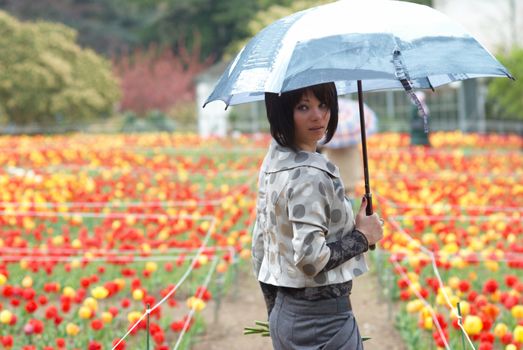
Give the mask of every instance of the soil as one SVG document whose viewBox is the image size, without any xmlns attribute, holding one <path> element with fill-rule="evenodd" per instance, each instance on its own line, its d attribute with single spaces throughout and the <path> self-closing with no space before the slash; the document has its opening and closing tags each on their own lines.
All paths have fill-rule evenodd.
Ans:
<svg viewBox="0 0 523 350">
<path fill-rule="evenodd" d="M 266 320 L 266 310 L 261 292 L 255 279 L 247 268 L 241 268 L 235 285 L 222 299 L 218 309 L 215 302 L 210 302 L 202 313 L 207 323 L 207 328 L 205 332 L 197 337 L 193 343 L 192 350 L 272 350 L 271 338 L 258 335 L 243 335 L 243 328 L 247 326 L 254 326 L 254 320 Z M 364 342 L 365 350 L 406 350 L 406 347 L 394 325 L 395 306 L 383 300 L 376 274 L 371 272 L 355 280 L 351 299 L 354 313 L 358 322 L 362 336 L 368 336 L 372 338 Z"/>
</svg>

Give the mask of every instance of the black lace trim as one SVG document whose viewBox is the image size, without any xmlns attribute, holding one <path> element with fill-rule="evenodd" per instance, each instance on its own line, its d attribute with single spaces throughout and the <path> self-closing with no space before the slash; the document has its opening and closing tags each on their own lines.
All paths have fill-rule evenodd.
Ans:
<svg viewBox="0 0 523 350">
<path fill-rule="evenodd" d="M 327 243 L 327 245 L 331 251 L 330 257 L 322 272 L 328 271 L 338 266 L 354 257 L 359 255 L 367 251 L 369 247 L 368 241 L 364 234 L 357 230 L 353 230 L 350 234 L 344 236 L 341 240 Z"/>
</svg>

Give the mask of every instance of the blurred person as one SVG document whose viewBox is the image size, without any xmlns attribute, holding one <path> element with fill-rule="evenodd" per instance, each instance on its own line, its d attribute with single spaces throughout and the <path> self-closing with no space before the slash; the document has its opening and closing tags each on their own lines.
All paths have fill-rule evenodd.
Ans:
<svg viewBox="0 0 523 350">
<path fill-rule="evenodd" d="M 363 177 L 363 163 L 360 146 L 361 142 L 361 129 L 358 102 L 345 98 L 339 98 L 339 119 L 336 131 L 331 141 L 321 146 L 321 152 L 338 167 L 345 187 L 345 193 L 349 198 L 355 205 L 356 189 Z M 377 117 L 374 112 L 364 103 L 364 112 L 366 129 L 366 135 L 369 136 L 377 132 L 378 126 Z"/>
<path fill-rule="evenodd" d="M 272 140 L 260 170 L 258 188 L 257 213 L 253 234 L 252 253 L 254 273 L 259 281 L 268 311 L 270 336 L 275 350 L 312 349 L 339 350 L 354 350 L 363 349 L 361 336 L 349 301 L 354 278 L 365 273 L 368 269 L 363 253 L 383 237 L 382 221 L 376 213 L 366 217 L 365 210 L 367 204 L 365 198 L 356 216 L 345 194 L 344 185 L 337 166 L 316 151 L 320 140 L 330 141 L 335 132 L 338 120 L 338 98 L 334 83 L 326 83 L 278 94 L 265 92 L 265 102 Z"/>
</svg>

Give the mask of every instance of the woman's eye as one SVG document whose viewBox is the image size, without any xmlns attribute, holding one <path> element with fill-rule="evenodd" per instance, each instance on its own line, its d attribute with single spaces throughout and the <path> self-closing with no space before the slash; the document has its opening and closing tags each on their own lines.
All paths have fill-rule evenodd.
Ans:
<svg viewBox="0 0 523 350">
<path fill-rule="evenodd" d="M 325 109 L 323 108 L 328 108 L 327 104 L 325 103 L 321 103 L 320 106 L 320 108 Z"/>
<path fill-rule="evenodd" d="M 308 106 L 304 105 L 299 105 L 298 104 L 297 109 L 301 111 L 304 111 L 308 110 Z"/>
</svg>

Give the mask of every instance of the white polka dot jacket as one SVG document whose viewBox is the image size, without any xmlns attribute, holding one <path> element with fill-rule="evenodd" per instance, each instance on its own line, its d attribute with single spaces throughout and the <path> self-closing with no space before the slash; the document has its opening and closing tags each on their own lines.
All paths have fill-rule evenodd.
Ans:
<svg viewBox="0 0 523 350">
<path fill-rule="evenodd" d="M 253 244 L 252 255 L 255 274 L 260 282 L 274 286 L 298 289 L 294 294 L 302 294 L 307 300 L 323 294 L 329 295 L 350 292 L 351 280 L 369 270 L 362 254 L 369 248 L 365 236 L 355 229 L 354 215 L 350 202 L 346 199 L 343 185 L 337 167 L 320 154 L 302 151 L 297 152 L 279 145 L 273 141 L 260 169 L 258 188 L 257 215 L 253 232 Z"/>
</svg>

